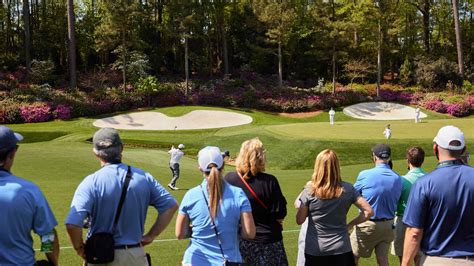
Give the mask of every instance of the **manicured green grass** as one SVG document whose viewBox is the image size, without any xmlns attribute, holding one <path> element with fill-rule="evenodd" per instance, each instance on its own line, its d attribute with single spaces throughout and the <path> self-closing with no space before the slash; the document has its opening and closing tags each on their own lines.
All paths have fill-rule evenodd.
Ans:
<svg viewBox="0 0 474 266">
<path fill-rule="evenodd" d="M 336 150 L 343 166 L 342 171 L 344 179 L 353 184 L 360 170 L 372 167 L 370 156 L 370 148 L 376 143 L 385 141 L 381 133 L 386 122 L 364 121 L 349 119 L 337 122 L 335 126 L 329 126 L 326 112 L 311 118 L 299 119 L 283 117 L 273 114 L 247 110 L 236 110 L 253 117 L 254 124 L 221 129 L 178 131 L 121 131 L 121 135 L 125 143 L 124 162 L 147 170 L 162 184 L 166 185 L 170 179 L 167 150 L 172 144 L 185 143 L 187 155 L 181 160 L 182 176 L 177 185 L 184 190 L 170 192 L 180 201 L 186 190 L 199 184 L 202 179 L 197 167 L 196 152 L 205 145 L 215 145 L 231 151 L 232 157 L 237 153 L 242 141 L 257 136 L 263 141 L 267 151 L 268 161 L 267 171 L 277 176 L 288 203 L 288 215 L 284 225 L 284 240 L 290 264 L 294 265 L 296 258 L 298 231 L 300 227 L 295 224 L 295 210 L 291 205 L 303 186 L 310 178 L 315 157 L 322 149 L 329 148 Z M 66 248 L 61 250 L 61 265 L 79 265 L 80 261 L 70 246 L 63 224 L 76 187 L 84 177 L 99 168 L 99 163 L 92 153 L 91 136 L 96 129 L 92 126 L 93 118 L 82 118 L 69 121 L 61 121 L 33 124 L 11 125 L 11 127 L 25 135 L 25 141 L 20 147 L 13 170 L 14 173 L 38 184 L 46 195 L 59 223 L 58 229 L 61 245 Z M 390 122 L 393 126 L 393 139 L 387 142 L 392 145 L 395 170 L 402 174 L 406 172 L 406 164 L 403 159 L 406 148 L 413 145 L 420 145 L 431 155 L 432 140 L 438 129 L 443 125 L 452 124 L 459 126 L 465 133 L 469 144 L 474 138 L 473 118 L 459 119 L 443 119 L 431 117 L 420 124 L 415 124 L 411 121 L 402 121 Z M 188 242 L 174 240 L 174 221 L 152 246 L 145 248 L 151 253 L 154 265 L 178 265 Z M 156 110 L 171 115 L 180 115 L 202 107 L 175 107 Z M 434 157 L 428 157 L 425 164 L 427 170 L 432 170 L 436 164 Z M 149 228 L 156 214 L 154 209 L 149 210 L 146 228 Z M 361 260 L 361 265 L 375 265 L 375 259 Z M 356 209 L 350 209 L 349 218 L 356 216 Z M 391 265 L 396 265 L 396 257 L 390 257 Z M 205 109 L 223 110 L 224 109 L 206 107 Z M 233 171 L 232 167 L 228 166 L 225 171 Z M 474 146 L 470 144 L 468 149 L 473 150 Z M 340 112 L 336 116 L 343 117 Z"/>
</svg>

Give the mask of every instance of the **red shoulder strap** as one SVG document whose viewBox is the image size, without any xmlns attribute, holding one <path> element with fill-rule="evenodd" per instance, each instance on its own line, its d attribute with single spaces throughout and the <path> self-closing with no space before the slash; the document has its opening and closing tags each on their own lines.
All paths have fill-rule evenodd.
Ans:
<svg viewBox="0 0 474 266">
<path fill-rule="evenodd" d="M 263 202 L 256 194 L 252 188 L 249 185 L 243 177 L 240 172 L 236 171 L 242 181 L 252 195 L 259 203 L 264 209 L 268 209 L 268 208 Z"/>
</svg>

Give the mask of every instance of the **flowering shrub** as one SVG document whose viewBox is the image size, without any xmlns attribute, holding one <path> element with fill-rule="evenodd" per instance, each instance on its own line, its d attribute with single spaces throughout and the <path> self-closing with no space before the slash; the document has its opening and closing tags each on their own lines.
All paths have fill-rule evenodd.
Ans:
<svg viewBox="0 0 474 266">
<path fill-rule="evenodd" d="M 20 113 L 22 118 L 24 122 L 30 123 L 35 122 L 43 122 L 47 121 L 51 119 L 51 107 L 49 104 L 39 103 L 36 103 L 28 105 L 24 105 L 20 107 Z"/>
<path fill-rule="evenodd" d="M 56 119 L 60 119 L 62 120 L 71 118 L 72 112 L 72 108 L 69 106 L 63 104 L 59 104 L 53 112 L 53 118 Z"/>
<path fill-rule="evenodd" d="M 469 105 L 470 105 L 472 110 L 474 110 L 474 96 L 468 96 L 466 100 Z"/>
<path fill-rule="evenodd" d="M 398 98 L 399 92 L 395 91 L 387 90 L 380 90 L 380 96 L 383 100 L 388 101 L 396 101 Z"/>
<path fill-rule="evenodd" d="M 0 108 L 0 123 L 4 123 L 8 124 L 15 123 L 19 123 L 23 122 L 20 112 L 20 104 L 14 102 L 8 101 L 0 101 L 0 106 L 2 106 L 2 108 Z"/>
<path fill-rule="evenodd" d="M 418 105 L 424 100 L 425 94 L 421 92 L 416 92 L 412 94 L 411 93 L 411 98 L 409 103 L 413 105 Z"/>
<path fill-rule="evenodd" d="M 336 93 L 332 95 L 332 85 L 321 80 L 318 85 L 302 82 L 286 82 L 287 87 L 279 88 L 274 79 L 251 72 L 238 72 L 220 79 L 206 80 L 193 80 L 186 91 L 183 82 L 171 82 L 150 76 L 125 87 L 105 86 L 120 81 L 119 72 L 104 71 L 89 80 L 81 79 L 81 89 L 70 90 L 52 87 L 48 85 L 33 85 L 22 83 L 21 79 L 12 74 L 0 73 L 0 81 L 15 81 L 13 89 L 9 84 L 0 84 L 0 123 L 40 122 L 55 119 L 66 119 L 74 117 L 99 115 L 148 106 L 171 106 L 185 104 L 248 108 L 279 112 L 296 112 L 320 110 L 350 105 L 373 100 L 376 95 L 376 84 L 352 84 L 348 87 L 336 83 Z M 382 100 L 422 106 L 435 112 L 448 113 L 454 116 L 465 116 L 474 110 L 474 95 L 464 94 L 456 94 L 452 92 L 431 92 L 427 93 L 416 88 L 405 88 L 398 85 L 382 84 L 380 94 Z"/>
<path fill-rule="evenodd" d="M 426 109 L 441 113 L 446 113 L 446 105 L 440 100 L 430 100 L 423 102 L 423 105 Z"/>
<path fill-rule="evenodd" d="M 461 102 L 449 104 L 446 108 L 446 112 L 451 115 L 458 117 L 461 117 L 469 115 L 471 111 L 471 107 L 469 103 L 465 101 L 461 101 Z"/>
</svg>

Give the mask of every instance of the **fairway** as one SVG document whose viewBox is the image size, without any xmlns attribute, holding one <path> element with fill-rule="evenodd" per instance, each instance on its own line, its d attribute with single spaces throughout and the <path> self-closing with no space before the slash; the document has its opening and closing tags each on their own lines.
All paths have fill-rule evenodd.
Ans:
<svg viewBox="0 0 474 266">
<path fill-rule="evenodd" d="M 465 132 L 469 151 L 474 151 L 474 118 L 452 119 L 427 112 L 428 116 L 421 124 L 415 124 L 412 120 L 387 122 L 381 121 L 365 121 L 352 119 L 338 111 L 336 115 L 336 125 L 329 126 L 327 112 L 311 118 L 296 119 L 252 110 L 232 110 L 220 108 L 200 107 L 163 107 L 155 110 L 170 116 L 179 116 L 198 109 L 233 111 L 252 117 L 253 122 L 247 125 L 218 129 L 171 131 L 120 131 L 125 146 L 123 162 L 149 171 L 163 186 L 169 182 L 171 174 L 168 166 L 169 156 L 167 151 L 172 144 L 185 143 L 187 155 L 181 160 L 181 169 L 182 173 L 177 185 L 181 190 L 171 192 L 179 202 L 187 190 L 199 184 L 203 178 L 197 167 L 196 154 L 199 149 L 207 145 L 215 145 L 231 152 L 234 158 L 243 140 L 259 136 L 267 149 L 268 163 L 267 172 L 277 176 L 288 203 L 288 215 L 284 223 L 284 242 L 290 265 L 295 265 L 299 227 L 295 221 L 295 210 L 292 206 L 294 200 L 311 176 L 315 157 L 322 149 L 331 148 L 337 152 L 341 161 L 343 178 L 352 184 L 360 170 L 371 167 L 370 148 L 375 144 L 381 142 L 393 145 L 394 170 L 401 174 L 406 174 L 406 164 L 404 160 L 404 151 L 411 145 L 423 146 L 428 156 L 423 167 L 430 172 L 436 165 L 431 149 L 433 138 L 439 128 L 445 125 L 455 125 Z M 58 230 L 61 245 L 60 264 L 65 265 L 81 265 L 81 261 L 72 249 L 63 224 L 75 189 L 84 177 L 101 167 L 98 161 L 93 155 L 90 140 L 96 129 L 91 125 L 97 118 L 81 118 L 68 121 L 57 121 L 44 123 L 11 125 L 11 128 L 25 136 L 25 141 L 20 146 L 12 172 L 39 185 L 49 201 L 59 223 Z M 174 220 L 157 241 L 144 249 L 152 256 L 153 265 L 179 265 L 189 240 L 177 241 L 174 236 Z M 388 141 L 383 138 L 382 131 L 387 123 L 392 124 L 392 138 Z M 150 228 L 156 213 L 154 209 L 149 209 L 146 229 Z M 375 259 L 361 260 L 361 265 L 375 265 Z M 351 209 L 348 219 L 356 216 L 356 209 Z M 391 256 L 391 265 L 396 265 L 399 260 Z M 37 236 L 34 236 L 35 248 L 39 247 Z M 226 166 L 225 172 L 234 170 L 231 166 Z"/>
</svg>

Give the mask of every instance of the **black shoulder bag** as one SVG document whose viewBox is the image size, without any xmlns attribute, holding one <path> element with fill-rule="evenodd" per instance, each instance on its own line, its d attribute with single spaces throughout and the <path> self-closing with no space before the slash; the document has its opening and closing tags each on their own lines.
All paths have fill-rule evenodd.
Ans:
<svg viewBox="0 0 474 266">
<path fill-rule="evenodd" d="M 209 211 L 210 217 L 212 224 L 218 243 L 221 253 L 223 261 L 223 264 L 221 265 L 234 266 L 240 266 L 244 265 L 244 264 L 236 262 L 232 262 L 228 261 L 224 254 L 220 238 L 218 234 L 217 226 L 216 225 L 212 216 L 209 204 L 205 195 L 205 194 L 201 184 L 200 186 L 202 194 L 207 206 Z"/>
<path fill-rule="evenodd" d="M 124 182 L 119 203 L 115 217 L 113 226 L 112 233 L 104 232 L 95 233 L 90 236 L 86 241 L 85 246 L 85 251 L 86 259 L 87 263 L 96 264 L 100 264 L 109 263 L 114 261 L 115 245 L 114 238 L 114 234 L 120 215 L 127 191 L 132 174 L 130 165 L 128 167 L 126 177 Z"/>
</svg>

